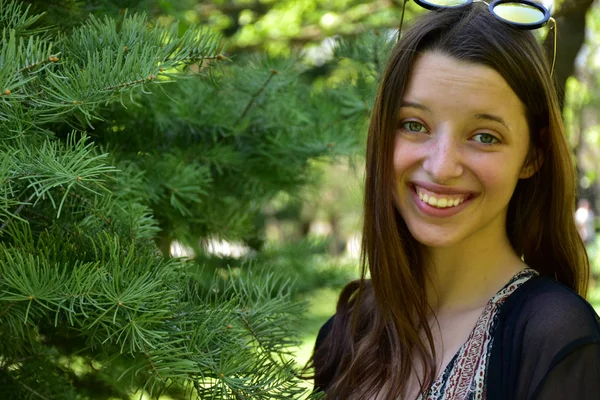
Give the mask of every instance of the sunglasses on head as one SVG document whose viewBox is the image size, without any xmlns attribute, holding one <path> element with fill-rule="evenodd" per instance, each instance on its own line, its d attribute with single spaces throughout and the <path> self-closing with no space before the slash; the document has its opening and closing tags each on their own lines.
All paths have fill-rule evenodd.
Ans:
<svg viewBox="0 0 600 400">
<path fill-rule="evenodd" d="M 550 28 L 553 32 L 554 36 L 553 41 L 553 54 L 551 68 L 551 76 L 553 73 L 556 56 L 556 44 L 557 34 L 556 23 L 554 19 L 550 17 L 550 12 L 542 5 L 530 0 L 496 0 L 489 4 L 485 2 L 489 10 L 496 18 L 517 28 L 527 30 L 537 29 L 543 27 L 549 22 L 551 23 Z M 471 4 L 474 0 L 414 0 L 417 5 L 429 10 L 438 10 L 448 8 L 456 8 Z M 403 1 L 403 7 L 400 25 L 398 33 L 398 40 L 400 37 L 406 4 L 408 0 Z"/>
</svg>

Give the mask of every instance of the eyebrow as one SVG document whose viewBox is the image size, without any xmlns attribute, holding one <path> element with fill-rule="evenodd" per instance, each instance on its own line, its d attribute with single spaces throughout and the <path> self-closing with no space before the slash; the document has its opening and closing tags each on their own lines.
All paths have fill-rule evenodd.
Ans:
<svg viewBox="0 0 600 400">
<path fill-rule="evenodd" d="M 503 126 L 510 131 L 509 126 L 503 118 L 499 116 L 487 113 L 479 113 L 474 115 L 474 118 L 480 120 L 487 120 L 499 123 Z M 431 113 L 430 109 L 424 105 L 416 102 L 406 101 L 401 102 L 401 108 L 404 107 L 415 108 L 426 112 Z"/>
<path fill-rule="evenodd" d="M 419 109 L 424 111 L 427 112 L 431 113 L 431 110 L 427 107 L 419 103 L 407 101 L 403 101 L 401 104 L 401 108 L 403 107 L 407 107 Z"/>
<path fill-rule="evenodd" d="M 475 117 L 476 119 L 485 120 L 489 120 L 497 122 L 503 125 L 506 129 L 510 131 L 510 129 L 508 125 L 502 117 L 495 115 L 484 113 L 480 113 L 482 114 L 476 114 Z"/>
</svg>

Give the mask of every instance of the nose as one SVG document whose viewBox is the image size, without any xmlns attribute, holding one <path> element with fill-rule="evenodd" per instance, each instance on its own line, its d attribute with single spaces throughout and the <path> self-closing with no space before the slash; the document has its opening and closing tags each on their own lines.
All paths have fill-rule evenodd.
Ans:
<svg viewBox="0 0 600 400">
<path fill-rule="evenodd" d="M 434 182 L 440 184 L 450 183 L 455 178 L 460 177 L 463 173 L 463 160 L 460 139 L 457 138 L 448 131 L 435 134 L 428 142 L 429 145 L 423 162 L 423 168 Z"/>
</svg>

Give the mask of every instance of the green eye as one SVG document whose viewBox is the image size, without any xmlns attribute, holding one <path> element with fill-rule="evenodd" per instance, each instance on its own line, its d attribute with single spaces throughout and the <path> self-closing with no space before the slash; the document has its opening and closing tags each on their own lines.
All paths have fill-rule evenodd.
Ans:
<svg viewBox="0 0 600 400">
<path fill-rule="evenodd" d="M 414 121 L 409 121 L 402 124 L 403 128 L 410 132 L 417 133 L 426 132 L 426 131 L 425 127 L 421 123 Z"/>
<path fill-rule="evenodd" d="M 476 141 L 483 144 L 494 144 L 499 142 L 499 140 L 494 136 L 490 134 L 486 133 L 481 133 L 483 134 L 478 134 L 474 136 L 475 140 Z"/>
</svg>

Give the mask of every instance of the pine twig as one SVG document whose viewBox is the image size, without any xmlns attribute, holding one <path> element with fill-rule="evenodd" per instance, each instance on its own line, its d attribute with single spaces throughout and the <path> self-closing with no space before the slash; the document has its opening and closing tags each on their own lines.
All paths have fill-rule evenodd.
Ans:
<svg viewBox="0 0 600 400">
<path fill-rule="evenodd" d="M 258 335 L 252 328 L 249 321 L 247 319 L 241 312 L 239 316 L 248 331 L 261 348 L 264 348 L 263 344 Z"/>
<path fill-rule="evenodd" d="M 23 203 L 19 205 L 19 206 L 13 215 L 17 215 L 21 212 L 25 205 L 29 203 L 33 198 L 35 194 L 32 194 L 29 198 L 26 203 Z M 8 225 L 11 222 L 12 218 L 8 218 L 0 227 L 0 232 L 2 232 Z"/>
<path fill-rule="evenodd" d="M 272 362 L 276 364 L 278 363 L 272 355 L 271 352 L 267 351 L 266 347 L 260 339 L 259 335 L 254 331 L 250 323 L 246 317 L 242 314 L 240 312 L 239 316 L 242 320 L 246 328 L 250 334 L 252 338 L 256 341 L 261 349 L 265 350 L 265 353 Z M 280 357 L 280 361 L 284 362 L 280 353 L 278 353 L 279 357 Z"/>
<path fill-rule="evenodd" d="M 156 367 L 155 363 L 153 362 L 151 357 L 148 353 L 146 349 L 146 347 L 144 344 L 144 350 L 143 355 L 146 357 L 151 369 L 157 378 L 162 379 L 163 379 L 158 370 Z"/>
<path fill-rule="evenodd" d="M 226 60 L 227 58 L 227 57 L 221 54 L 216 55 L 218 56 L 210 57 L 204 57 L 203 60 L 220 60 L 218 61 Z"/>
<path fill-rule="evenodd" d="M 111 221 L 109 217 L 102 214 L 96 210 L 93 204 L 93 203 L 83 196 L 80 195 L 76 193 L 74 193 L 70 191 L 68 194 L 69 196 L 73 197 L 78 200 L 90 207 L 95 215 L 102 219 L 107 226 L 111 226 Z M 62 186 L 58 188 L 63 192 L 67 191 Z"/>
<path fill-rule="evenodd" d="M 125 88 L 149 81 L 153 81 L 156 77 L 153 73 L 146 78 L 139 79 L 134 81 L 127 82 L 120 84 L 103 88 L 102 90 L 108 91 Z"/>
<path fill-rule="evenodd" d="M 109 91 L 126 88 L 132 86 L 143 83 L 148 81 L 152 81 L 156 79 L 156 75 L 152 74 L 145 78 L 144 78 L 116 85 L 106 87 L 101 90 Z M 190 63 L 198 61 L 203 61 L 207 60 L 209 61 L 216 60 L 220 61 L 228 58 L 220 54 L 214 57 L 203 57 L 193 58 L 182 60 L 182 62 L 186 62 Z M 163 63 L 170 60 L 168 58 L 162 61 Z M 161 73 L 165 69 L 160 68 Z"/>
<path fill-rule="evenodd" d="M 39 66 L 44 64 L 57 62 L 59 60 L 57 56 L 56 55 L 52 55 L 47 58 L 47 59 L 28 65 L 17 71 L 17 73 L 21 73 L 26 72 Z"/>
<path fill-rule="evenodd" d="M 13 301 L 12 303 L 8 303 L 10 304 L 6 307 L 7 308 L 0 313 L 0 318 L 4 316 L 12 307 L 15 303 Z"/>
<path fill-rule="evenodd" d="M 236 121 L 233 125 L 237 125 L 247 114 L 251 108 L 255 101 L 265 89 L 271 80 L 274 76 L 279 74 L 278 70 L 273 69 L 272 68 L 271 73 L 259 90 L 254 94 L 245 108 L 242 114 Z"/>
<path fill-rule="evenodd" d="M 216 60 L 218 61 L 227 60 L 228 58 L 222 54 L 218 54 L 218 55 L 210 57 L 192 57 L 180 60 L 181 62 L 194 63 L 192 62 L 203 61 L 211 61 Z M 165 63 L 169 61 L 173 60 L 173 57 L 167 57 L 162 60 L 162 63 Z"/>
</svg>

